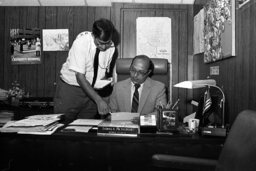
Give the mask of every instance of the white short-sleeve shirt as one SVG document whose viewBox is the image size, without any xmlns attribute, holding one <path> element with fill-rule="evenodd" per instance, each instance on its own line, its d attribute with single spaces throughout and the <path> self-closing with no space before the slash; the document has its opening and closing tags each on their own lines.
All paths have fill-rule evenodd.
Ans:
<svg viewBox="0 0 256 171">
<path fill-rule="evenodd" d="M 94 72 L 94 67 L 93 67 L 95 52 L 96 54 L 96 47 L 94 43 L 94 39 L 92 33 L 90 32 L 81 32 L 76 38 L 70 50 L 66 61 L 62 66 L 62 68 L 60 72 L 62 80 L 71 85 L 74 85 L 79 86 L 79 85 L 76 79 L 75 73 L 78 72 L 84 74 L 85 74 L 85 78 L 91 83 L 92 83 Z M 99 62 L 97 80 L 101 79 L 105 76 L 105 72 L 109 69 L 111 60 L 115 50 L 115 48 L 111 46 L 110 48 L 109 48 L 105 51 L 100 51 L 99 56 Z"/>
</svg>

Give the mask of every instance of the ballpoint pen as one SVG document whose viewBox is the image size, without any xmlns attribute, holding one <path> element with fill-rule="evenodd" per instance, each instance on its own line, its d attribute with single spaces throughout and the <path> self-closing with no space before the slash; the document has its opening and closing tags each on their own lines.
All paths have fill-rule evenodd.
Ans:
<svg viewBox="0 0 256 171">
<path fill-rule="evenodd" d="M 177 100 L 172 107 L 171 110 L 173 110 L 177 105 L 180 100 L 181 99 L 177 99 Z"/>
<path fill-rule="evenodd" d="M 170 109 L 171 107 L 171 102 L 169 100 L 166 106 L 166 109 Z"/>
</svg>

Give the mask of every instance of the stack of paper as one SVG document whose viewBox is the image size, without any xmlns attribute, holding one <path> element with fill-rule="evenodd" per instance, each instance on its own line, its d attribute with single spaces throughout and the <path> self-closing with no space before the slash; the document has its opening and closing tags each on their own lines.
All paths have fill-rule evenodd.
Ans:
<svg viewBox="0 0 256 171">
<path fill-rule="evenodd" d="M 0 132 L 16 132 L 22 134 L 36 134 L 49 135 L 56 131 L 59 127 L 63 126 L 63 124 L 61 124 L 58 122 L 63 114 L 50 114 L 48 115 L 36 115 L 30 116 L 24 119 L 16 121 L 10 121 L 5 124 L 1 129 L 0 127 Z"/>
<path fill-rule="evenodd" d="M 111 121 L 115 121 L 122 120 L 130 121 L 136 119 L 138 119 L 140 114 L 139 113 L 123 112 L 113 112 L 115 113 L 111 113 Z"/>
<path fill-rule="evenodd" d="M 113 82 L 113 79 L 111 78 L 107 79 L 105 79 L 97 80 L 94 86 L 95 89 L 100 89 L 104 87 Z"/>
</svg>

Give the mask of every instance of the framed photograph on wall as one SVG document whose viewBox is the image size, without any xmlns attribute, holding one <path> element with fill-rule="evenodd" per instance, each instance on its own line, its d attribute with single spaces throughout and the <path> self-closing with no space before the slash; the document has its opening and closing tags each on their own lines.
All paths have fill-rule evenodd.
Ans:
<svg viewBox="0 0 256 171">
<path fill-rule="evenodd" d="M 68 51 L 69 49 L 69 34 L 68 29 L 44 29 L 42 30 L 43 42 L 43 51 Z"/>
<path fill-rule="evenodd" d="M 10 29 L 10 46 L 11 60 L 11 64 L 40 64 L 41 62 L 41 30 L 38 28 L 25 28 L 23 29 Z"/>
<path fill-rule="evenodd" d="M 204 39 L 205 45 L 204 58 L 204 62 L 207 63 L 213 62 L 237 55 L 235 52 L 235 0 L 213 0 L 208 2 L 204 8 L 205 10 L 205 16 Z"/>
</svg>

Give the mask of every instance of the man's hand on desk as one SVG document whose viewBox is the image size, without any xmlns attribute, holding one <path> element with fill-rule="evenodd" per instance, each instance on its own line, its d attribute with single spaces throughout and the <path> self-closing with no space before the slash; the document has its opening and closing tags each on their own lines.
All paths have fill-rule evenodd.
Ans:
<svg viewBox="0 0 256 171">
<path fill-rule="evenodd" d="M 97 105 L 98 111 L 100 115 L 104 115 L 109 113 L 111 111 L 110 108 L 107 104 L 103 99 L 101 99 L 95 103 L 97 103 Z"/>
</svg>

